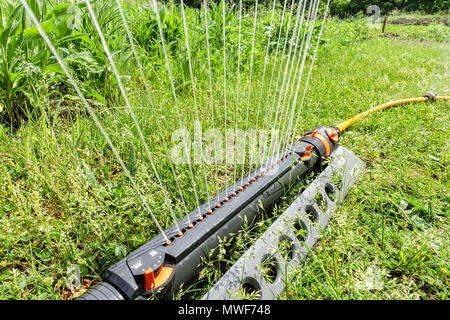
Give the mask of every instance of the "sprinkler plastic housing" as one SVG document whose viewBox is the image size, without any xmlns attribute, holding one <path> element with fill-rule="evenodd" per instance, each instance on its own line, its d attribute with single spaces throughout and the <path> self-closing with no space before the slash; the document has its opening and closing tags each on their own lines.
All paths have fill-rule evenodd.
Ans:
<svg viewBox="0 0 450 320">
<path fill-rule="evenodd" d="M 338 146 L 336 141 L 328 136 L 327 129 L 339 130 L 335 127 L 320 126 L 303 136 L 287 150 L 269 162 L 268 168 L 260 167 L 224 190 L 204 204 L 200 206 L 201 219 L 197 208 L 189 214 L 189 221 L 186 217 L 177 222 L 183 234 L 179 235 L 175 225 L 164 231 L 171 241 L 168 245 L 162 234 L 158 235 L 106 270 L 104 280 L 108 285 L 101 283 L 81 296 L 79 299 L 92 300 L 103 299 L 140 299 L 155 296 L 159 298 L 168 298 L 179 289 L 182 284 L 187 284 L 195 278 L 200 270 L 200 265 L 203 257 L 214 255 L 220 239 L 234 235 L 246 224 L 254 223 L 262 210 L 269 211 L 280 198 L 288 187 L 300 180 L 314 170 L 320 169 L 322 161 L 327 158 Z M 242 181 L 246 182 L 244 186 L 240 185 Z M 217 198 L 222 199 L 218 204 Z M 193 226 L 189 226 L 190 219 Z"/>
</svg>

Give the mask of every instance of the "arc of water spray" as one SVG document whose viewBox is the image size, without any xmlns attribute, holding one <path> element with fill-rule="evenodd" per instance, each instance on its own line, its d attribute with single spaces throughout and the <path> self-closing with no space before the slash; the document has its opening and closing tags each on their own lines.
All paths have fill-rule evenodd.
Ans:
<svg viewBox="0 0 450 320">
<path fill-rule="evenodd" d="M 169 240 L 167 236 L 146 201 L 139 189 L 133 177 L 126 166 L 105 130 L 101 124 L 92 108 L 90 106 L 74 79 L 72 75 L 67 68 L 47 34 L 43 29 L 33 12 L 29 6 L 26 0 L 20 0 L 25 9 L 30 17 L 55 58 L 68 78 L 70 82 L 79 96 L 84 106 L 92 118 L 107 142 L 113 153 L 132 185 L 147 212 L 148 212 L 166 241 Z"/>
<path fill-rule="evenodd" d="M 261 105 L 264 89 L 265 79 L 266 75 L 269 56 L 270 43 L 272 32 L 274 20 L 276 5 L 276 1 L 278 0 L 274 0 L 273 5 L 270 24 L 267 42 L 265 53 L 264 65 L 262 79 L 261 84 L 261 88 L 257 106 L 257 115 L 255 125 L 257 127 L 259 123 L 259 118 L 261 109 Z M 260 155 L 261 151 L 261 139 L 259 139 L 258 144 L 258 156 Z M 265 169 L 261 168 L 261 172 Z M 256 163 L 255 166 L 256 168 Z"/>
<path fill-rule="evenodd" d="M 285 55 L 286 49 L 289 37 L 289 32 L 292 20 L 292 16 L 294 7 L 295 0 L 292 0 L 288 19 L 287 23 L 286 34 L 281 55 L 281 59 L 278 72 L 272 99 L 271 100 L 269 94 L 267 104 L 271 101 L 270 113 L 267 124 L 267 130 L 271 127 L 274 133 L 276 128 L 272 125 L 273 121 L 272 118 L 274 113 L 276 121 L 277 117 L 277 113 L 276 115 L 277 110 L 275 108 L 275 102 L 278 94 L 281 76 L 281 73 L 286 60 Z M 268 168 L 271 161 L 271 155 L 272 145 L 277 142 L 274 140 L 278 137 L 271 137 L 271 138 L 265 159 L 267 159 L 264 167 Z M 279 37 L 281 37 L 282 25 L 280 27 L 280 33 Z"/>
<path fill-rule="evenodd" d="M 131 32 L 121 4 L 121 0 L 116 0 L 117 5 L 123 22 L 132 51 L 138 67 L 139 72 L 145 88 L 146 92 L 151 104 L 153 104 L 152 98 L 150 93 L 150 89 L 147 82 L 146 77 L 143 71 L 143 68 L 136 50 L 136 47 L 134 42 L 133 37 Z M 191 223 L 186 204 L 185 200 L 180 187 L 179 186 L 179 182 L 177 177 L 174 173 L 174 178 L 176 183 L 178 192 L 183 205 L 184 210 L 188 220 L 188 223 Z M 156 170 L 153 166 L 155 172 L 161 189 L 163 189 L 159 176 Z M 167 147 L 164 140 L 164 137 L 160 137 L 163 142 L 166 153 L 168 155 Z M 173 171 L 173 165 L 169 158 L 169 161 Z M 164 189 L 163 192 L 165 194 Z"/>
<path fill-rule="evenodd" d="M 320 1 L 316 0 L 310 2 L 308 13 L 308 17 L 314 16 L 314 19 L 312 23 L 309 19 L 304 31 L 303 35 L 300 49 L 297 61 L 296 69 L 290 92 L 289 101 L 291 101 L 292 91 L 295 86 L 295 80 L 297 77 L 298 68 L 300 64 L 300 61 L 302 61 L 301 65 L 301 69 L 298 75 L 298 83 L 302 79 L 304 63 L 309 49 L 309 44 L 312 33 L 318 6 Z M 285 92 L 282 107 L 282 111 L 280 116 L 279 121 L 276 125 L 281 133 L 280 142 L 279 146 L 274 146 L 273 155 L 278 158 L 280 152 L 282 149 L 284 135 L 285 123 L 289 114 L 289 104 L 286 104 L 287 93 L 289 89 L 289 84 Z M 307 41 L 305 45 L 305 36 Z M 303 21 L 303 14 L 302 16 L 302 23 Z M 301 29 L 299 29 L 300 34 Z"/>
<path fill-rule="evenodd" d="M 252 81 L 253 71 L 254 53 L 255 39 L 256 29 L 258 10 L 258 0 L 256 0 L 255 6 L 254 21 L 253 27 L 252 48 L 250 64 L 250 68 L 249 85 L 247 101 L 246 118 L 245 132 L 247 132 L 248 128 L 248 124 L 249 112 L 251 95 Z M 244 183 L 244 171 L 245 165 L 246 145 L 247 139 L 245 139 L 244 142 L 243 155 L 242 176 L 241 185 L 245 184 Z M 248 176 L 248 179 L 250 179 L 250 176 Z M 251 165 L 250 163 L 250 167 L 251 169 Z"/>
<path fill-rule="evenodd" d="M 298 54 L 297 63 L 295 68 L 294 77 L 290 90 L 288 97 L 287 106 L 286 101 L 287 96 L 286 94 L 282 105 L 287 107 L 285 109 L 286 113 L 284 116 L 284 121 L 280 120 L 283 124 L 283 128 L 280 132 L 284 133 L 285 126 L 285 122 L 289 115 L 289 108 L 295 88 L 295 84 L 301 81 L 303 72 L 301 71 L 303 70 L 302 57 L 305 53 L 304 47 L 305 43 L 305 38 L 307 38 L 308 32 L 310 28 L 310 22 L 308 21 L 305 27 L 303 34 L 299 52 Z M 302 14 L 302 21 L 304 18 L 304 11 L 306 7 L 306 2 L 303 7 Z M 310 16 L 312 7 L 311 5 L 308 11 L 308 16 Z M 283 136 L 281 140 L 283 142 Z M 285 150 L 282 147 L 281 150 Z M 302 68 L 299 67 L 302 66 Z"/>
<path fill-rule="evenodd" d="M 298 45 L 300 39 L 301 29 L 302 25 L 299 26 L 299 22 L 303 23 L 303 14 L 300 19 L 301 5 L 301 1 L 299 1 L 300 8 L 297 9 L 297 13 L 296 20 L 293 32 L 293 37 L 290 43 L 287 62 L 284 71 L 281 89 L 278 98 L 275 121 L 274 122 L 274 126 L 277 130 L 282 136 L 281 125 L 283 115 L 285 111 L 285 101 L 286 95 L 289 90 L 290 85 L 291 81 L 292 69 L 295 63 L 295 58 Z M 276 142 L 273 146 L 271 157 L 267 158 L 275 158 L 276 161 L 279 156 L 276 151 L 278 147 Z M 291 54 L 295 42 L 295 48 L 291 58 Z M 287 72 L 289 68 L 290 72 Z"/>
<path fill-rule="evenodd" d="M 225 145 L 225 184 L 228 185 L 228 156 L 227 158 L 228 150 L 228 146 L 227 123 L 227 84 L 226 77 L 227 79 L 226 58 L 226 1 L 222 1 L 222 16 L 223 24 L 222 22 L 223 34 L 223 77 L 224 85 L 223 89 L 224 93 L 224 111 Z M 228 187 L 225 190 L 225 197 L 228 198 Z"/>
<path fill-rule="evenodd" d="M 207 4 L 207 0 L 204 0 L 203 3 L 204 14 L 205 26 L 205 32 L 207 48 L 207 54 L 209 77 L 210 97 L 211 105 L 210 103 L 212 120 L 213 129 L 215 129 L 215 112 L 213 96 L 212 79 L 211 57 L 210 50 L 209 38 L 208 25 Z M 217 163 L 217 145 L 215 140 L 214 143 L 214 169 L 217 177 L 218 174 Z M 216 188 L 217 202 L 218 204 L 220 202 L 219 195 L 220 193 L 219 188 L 219 184 L 216 184 Z"/>
<path fill-rule="evenodd" d="M 292 34 L 292 38 L 290 42 L 289 50 L 287 55 L 287 59 L 285 67 L 282 85 L 281 90 L 279 97 L 276 111 L 275 124 L 274 128 L 278 127 L 276 126 L 278 114 L 280 107 L 281 98 L 283 97 L 283 90 L 286 94 L 287 89 L 289 86 L 292 71 L 288 74 L 287 85 L 286 82 L 286 76 L 288 73 L 288 69 L 291 70 L 294 63 L 295 62 L 296 50 L 298 46 L 299 36 L 300 31 L 303 20 L 302 19 L 299 27 L 299 19 L 301 10 L 301 5 L 303 0 L 299 0 L 299 8 L 297 8 L 297 15 L 295 20 L 294 29 Z M 293 54 L 291 55 L 292 49 L 295 44 L 295 49 Z M 282 64 L 280 65 L 280 73 L 281 71 Z M 283 112 L 283 105 L 281 109 Z M 293 1 L 292 5 L 295 3 Z M 268 151 L 270 152 L 270 147 Z"/>
<path fill-rule="evenodd" d="M 275 51 L 275 55 L 273 59 L 273 64 L 272 68 L 271 75 L 267 92 L 265 106 L 265 110 L 269 109 L 266 117 L 264 117 L 263 128 L 265 133 L 268 128 L 268 124 L 270 127 L 270 122 L 274 108 L 272 103 L 269 108 L 270 94 L 272 91 L 272 87 L 276 66 L 277 68 L 277 63 L 279 52 L 280 42 L 282 31 L 282 27 L 281 27 L 284 23 L 286 13 L 287 3 L 288 0 L 284 0 L 284 2 L 281 20 L 279 33 L 278 34 L 277 43 Z M 261 96 L 264 88 L 262 85 L 261 92 Z M 265 146 L 267 149 L 267 142 L 265 142 Z M 280 68 L 283 60 L 283 58 L 280 63 Z M 259 148 L 259 153 L 261 153 L 261 148 Z M 264 161 L 264 156 L 263 159 Z"/>
<path fill-rule="evenodd" d="M 284 58 L 289 37 L 289 31 L 291 24 L 292 20 L 292 16 L 295 2 L 295 0 L 292 0 L 291 5 L 290 13 L 289 15 L 285 38 L 282 52 L 280 66 L 277 78 L 276 84 L 272 101 L 272 105 L 271 114 L 274 109 L 276 110 L 275 115 L 275 123 L 278 117 L 278 113 L 277 115 L 278 110 L 275 109 L 275 103 L 278 91 L 278 87 L 279 87 L 282 69 L 282 67 L 284 64 L 285 59 Z M 271 160 L 271 152 L 274 141 L 273 136 L 272 138 L 269 145 L 265 167 L 269 167 L 269 163 Z M 270 115 L 269 117 L 268 128 L 272 122 L 272 115 Z M 286 60 L 287 62 L 287 57 Z"/>
<path fill-rule="evenodd" d="M 304 14 L 306 6 L 306 0 L 301 7 L 301 16 L 300 25 L 297 31 L 297 42 L 293 54 L 294 58 L 291 65 L 291 72 L 289 74 L 287 85 L 284 90 L 284 94 L 280 95 L 279 103 L 283 97 L 281 105 L 281 111 L 278 123 L 274 123 L 276 127 L 282 137 L 284 130 L 284 123 L 285 113 L 288 114 L 290 104 L 286 105 L 286 100 L 289 95 L 289 102 L 296 82 L 298 70 L 301 60 L 302 54 L 306 53 L 303 51 L 305 38 L 308 33 L 308 24 L 306 25 L 302 37 L 301 35 L 304 19 Z M 275 158 L 276 157 L 282 156 L 280 155 L 275 145 L 275 149 L 273 154 Z M 311 14 L 312 4 L 310 6 L 308 14 Z M 302 40 L 300 46 L 300 50 L 298 50 L 300 38 Z M 301 79 L 301 74 L 302 73 L 298 74 L 298 78 Z M 291 80 L 291 76 L 294 75 L 292 82 Z M 295 71 L 292 70 L 295 64 Z M 281 143 L 281 137 L 280 138 L 280 145 Z M 297 51 L 299 52 L 297 57 Z M 311 0 L 310 4 L 313 2 Z"/>
<path fill-rule="evenodd" d="M 240 0 L 239 5 L 239 26 L 238 31 L 239 35 L 238 36 L 238 50 L 237 73 L 237 80 L 236 87 L 237 91 L 236 96 L 236 101 L 235 124 L 235 131 L 236 129 L 235 138 L 235 143 L 234 164 L 234 181 L 236 181 L 237 175 L 237 161 L 238 155 L 236 154 L 237 144 L 238 117 L 239 104 L 240 86 L 240 74 L 241 52 L 241 35 L 242 17 L 242 13 L 243 5 L 242 0 Z M 234 184 L 234 192 L 236 192 L 236 184 Z M 245 147 L 243 152 L 245 153 Z M 245 135 L 244 138 L 245 140 Z"/>
<path fill-rule="evenodd" d="M 182 0 L 180 5 L 181 7 L 185 37 L 186 44 L 188 56 L 190 75 L 194 100 L 195 111 L 196 121 L 200 122 L 198 106 L 196 94 L 196 84 L 192 65 L 190 48 L 190 44 L 188 30 L 184 5 L 184 1 Z M 206 170 L 203 170 L 204 183 L 205 185 L 207 197 L 209 196 L 208 180 L 206 174 Z M 211 209 L 210 203 L 208 200 L 208 209 Z M 202 157 L 201 161 L 203 164 L 203 153 L 201 152 Z"/>
<path fill-rule="evenodd" d="M 303 34 L 301 46 L 297 62 L 297 66 L 300 61 L 303 54 L 303 62 L 306 55 L 308 48 L 308 44 L 306 44 L 304 51 L 303 48 L 305 37 L 308 33 L 309 21 L 307 26 L 306 26 L 304 34 Z M 278 121 L 275 122 L 276 127 L 280 130 L 282 126 L 283 122 L 283 116 L 286 110 L 288 115 L 289 106 L 287 104 L 285 108 L 285 98 L 283 101 L 283 106 L 281 115 Z M 282 136 L 280 137 L 280 141 L 279 146 L 275 145 L 271 152 L 272 157 L 276 158 L 278 156 L 282 142 L 283 138 L 283 131 L 280 131 Z M 314 0 L 314 2 L 311 0 L 309 6 L 308 15 L 311 15 L 311 12 L 314 12 L 313 7 L 314 9 L 318 0 Z M 302 73 L 300 73 L 298 77 L 298 81 L 301 81 Z M 286 98 L 287 90 L 284 97 Z M 293 86 L 295 84 L 294 80 Z M 286 90 L 290 87 L 288 86 Z M 309 35 L 307 38 L 309 39 Z M 303 22 L 303 15 L 302 20 Z M 297 67 L 296 70 L 297 73 Z M 283 127 L 284 130 L 284 124 Z M 292 89 L 291 92 L 292 94 Z M 295 80 L 295 76 L 294 79 Z"/>
<path fill-rule="evenodd" d="M 307 39 L 306 40 L 305 49 L 303 53 L 302 61 L 299 75 L 297 84 L 297 88 L 294 99 L 294 103 L 291 106 L 291 115 L 289 120 L 288 127 L 291 122 L 293 118 L 297 100 L 298 94 L 298 90 L 300 87 L 301 82 L 305 63 L 308 51 L 310 46 L 311 38 L 313 33 L 318 11 L 319 3 L 320 5 L 320 0 L 315 0 L 313 5 L 311 3 L 310 9 L 308 15 L 314 19 L 309 18 L 308 24 L 305 30 L 305 34 L 308 33 Z M 279 151 L 284 149 L 286 146 L 286 140 L 285 136 L 289 133 L 286 132 L 281 139 L 281 143 L 277 152 L 281 152 Z M 285 125 L 283 125 L 283 130 L 285 129 Z M 302 44 L 303 47 L 303 41 Z"/>
<path fill-rule="evenodd" d="M 121 4 L 121 0 L 116 0 L 117 5 L 122 19 L 124 24 L 124 25 L 130 45 L 132 49 L 133 54 L 137 63 L 138 69 L 142 80 L 149 99 L 150 99 L 152 104 L 152 100 L 150 94 L 149 86 L 148 86 L 146 78 L 138 55 L 136 49 L 132 34 L 131 35 L 130 29 L 128 25 L 126 17 Z"/>
<path fill-rule="evenodd" d="M 111 66 L 121 92 L 128 110 L 129 111 L 144 147 L 145 150 L 158 181 L 158 183 L 164 195 L 166 204 L 174 221 L 174 223 L 177 229 L 177 232 L 182 232 L 178 225 L 177 220 L 169 199 L 167 192 L 164 187 L 155 166 L 147 144 L 144 137 L 137 120 L 135 115 L 132 109 L 127 95 L 119 74 L 116 67 L 108 46 L 105 39 L 103 34 L 90 2 L 90 0 L 85 0 L 86 5 L 96 29 L 98 33 L 103 47 Z"/>
<path fill-rule="evenodd" d="M 322 35 L 323 29 L 329 8 L 330 0 L 328 0 L 323 18 L 321 27 L 319 33 L 315 49 L 310 69 L 308 75 L 306 84 L 300 107 L 295 124 L 291 129 L 290 131 L 295 130 L 297 127 L 300 117 L 307 89 L 312 71 L 312 70 L 317 53 L 321 35 Z M 292 137 L 287 141 L 293 141 L 293 140 L 295 136 L 295 132 L 293 132 Z M 294 104 L 294 106 L 296 102 L 295 100 Z M 289 130 L 287 133 L 289 134 Z"/>
<path fill-rule="evenodd" d="M 161 44 L 163 51 L 165 59 L 166 69 L 168 73 L 171 86 L 172 93 L 178 118 L 180 128 L 183 127 L 183 122 L 179 111 L 178 104 L 178 100 L 175 88 L 169 60 L 165 43 L 161 22 L 159 14 L 157 7 L 156 0 L 152 0 L 153 7 L 157 21 L 159 33 L 161 41 Z M 200 210 L 200 206 L 198 197 L 197 192 L 197 188 L 193 174 L 190 155 L 188 151 L 188 146 L 185 138 L 184 140 L 183 138 L 185 150 L 187 155 L 187 159 L 189 170 L 191 180 L 193 184 L 195 198 L 198 214 L 200 218 L 202 215 Z"/>
</svg>

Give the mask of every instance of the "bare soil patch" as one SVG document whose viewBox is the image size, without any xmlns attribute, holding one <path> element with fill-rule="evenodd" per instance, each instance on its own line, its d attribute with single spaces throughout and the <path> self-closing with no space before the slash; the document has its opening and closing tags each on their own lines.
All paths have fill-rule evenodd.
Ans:
<svg viewBox="0 0 450 320">
<path fill-rule="evenodd" d="M 449 19 L 447 18 L 441 18 L 437 17 L 429 18 L 391 18 L 391 20 L 388 16 L 387 23 L 390 24 L 400 24 L 421 25 L 427 25 L 434 22 L 443 23 L 441 24 L 449 25 Z"/>
</svg>

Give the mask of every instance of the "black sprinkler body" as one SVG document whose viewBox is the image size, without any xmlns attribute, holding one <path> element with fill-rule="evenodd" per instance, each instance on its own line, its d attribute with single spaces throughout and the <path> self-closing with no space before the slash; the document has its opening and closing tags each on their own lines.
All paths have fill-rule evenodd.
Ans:
<svg viewBox="0 0 450 320">
<path fill-rule="evenodd" d="M 173 225 L 165 231 L 170 240 L 169 245 L 161 233 L 106 270 L 103 281 L 78 298 L 83 300 L 145 299 L 156 295 L 159 299 L 170 298 L 183 284 L 187 284 L 196 278 L 203 257 L 210 255 L 219 244 L 219 240 L 236 234 L 244 224 L 252 223 L 257 219 L 261 210 L 270 210 L 288 187 L 303 178 L 312 171 L 320 169 L 322 160 L 328 158 L 338 145 L 339 131 L 336 127 L 320 126 L 301 137 L 284 153 L 280 155 L 267 166 L 258 168 L 243 179 L 238 181 L 200 207 L 201 217 L 197 208 L 189 214 L 191 227 L 186 216 L 178 222 L 183 234 L 178 234 L 177 228 Z M 217 198 L 222 200 L 217 204 Z M 241 181 L 246 182 L 242 186 Z"/>
</svg>

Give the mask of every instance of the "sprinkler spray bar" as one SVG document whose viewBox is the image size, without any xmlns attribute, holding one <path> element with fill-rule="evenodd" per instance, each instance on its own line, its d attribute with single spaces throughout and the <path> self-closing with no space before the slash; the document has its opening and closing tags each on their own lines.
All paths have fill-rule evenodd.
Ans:
<svg viewBox="0 0 450 320">
<path fill-rule="evenodd" d="M 283 292 L 288 282 L 289 277 L 305 260 L 321 237 L 337 207 L 341 205 L 348 192 L 363 170 L 364 164 L 354 153 L 339 146 L 333 153 L 328 165 L 321 173 L 278 218 L 264 233 L 239 259 L 208 292 L 202 299 L 207 300 L 222 300 L 237 299 L 244 294 L 254 294 L 263 300 L 274 299 Z M 386 103 L 359 114 L 337 125 L 340 133 L 372 113 L 391 107 L 410 103 L 439 101 L 450 100 L 449 96 L 438 96 L 428 93 L 422 97 L 399 100 Z M 324 130 L 329 132 L 333 141 L 339 138 L 328 129 Z"/>
<path fill-rule="evenodd" d="M 84 293 L 79 299 L 90 300 L 139 299 L 155 296 L 159 298 L 171 297 L 181 286 L 193 280 L 198 273 L 201 260 L 218 247 L 220 238 L 229 237 L 236 233 L 244 224 L 255 222 L 261 210 L 270 210 L 275 202 L 283 195 L 285 189 L 304 177 L 312 171 L 320 169 L 322 160 L 328 158 L 338 145 L 339 131 L 337 127 L 321 126 L 307 133 L 267 167 L 258 168 L 220 193 L 221 202 L 217 203 L 217 195 L 200 207 L 201 216 L 199 217 L 197 208 L 189 214 L 190 224 L 187 216 L 178 222 L 181 229 L 180 234 L 174 225 L 165 231 L 170 241 L 165 240 L 161 234 L 146 243 L 105 271 L 103 282 Z"/>
<path fill-rule="evenodd" d="M 174 225 L 165 231 L 170 240 L 167 240 L 160 234 L 106 270 L 103 281 L 85 293 L 78 299 L 89 300 L 144 299 L 153 296 L 160 298 L 168 298 L 178 290 L 182 284 L 186 284 L 196 278 L 202 258 L 219 246 L 219 238 L 229 237 L 236 233 L 245 223 L 252 223 L 258 218 L 259 210 L 270 210 L 283 194 L 285 189 L 314 170 L 322 170 L 322 160 L 329 158 L 338 147 L 338 142 L 342 131 L 373 113 L 390 107 L 417 102 L 439 101 L 450 100 L 450 96 L 437 96 L 429 92 L 422 97 L 393 101 L 373 108 L 335 126 L 320 126 L 304 135 L 295 138 L 296 142 L 275 161 L 269 161 L 270 165 L 258 168 L 226 189 L 199 208 L 203 214 L 198 217 L 198 207 L 189 214 L 190 220 L 186 217 L 177 223 L 183 229 L 179 233 Z M 243 180 L 248 182 L 242 186 Z M 218 204 L 216 199 L 222 199 Z"/>
</svg>

